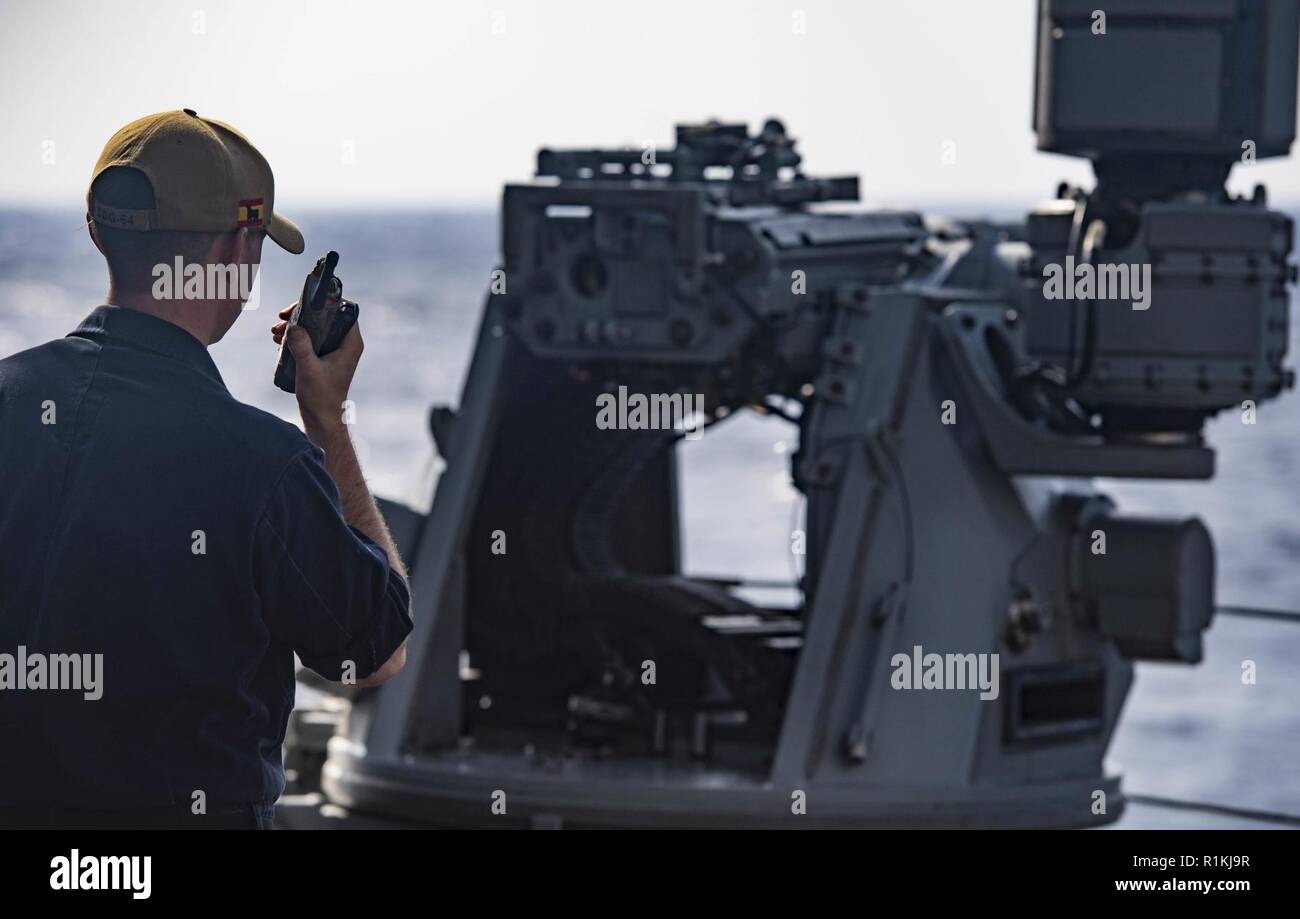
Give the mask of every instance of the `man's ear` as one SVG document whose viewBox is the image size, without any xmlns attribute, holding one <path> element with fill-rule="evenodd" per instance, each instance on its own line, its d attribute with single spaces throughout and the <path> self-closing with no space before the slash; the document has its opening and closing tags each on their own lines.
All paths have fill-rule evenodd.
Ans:
<svg viewBox="0 0 1300 919">
<path fill-rule="evenodd" d="M 237 237 L 244 230 L 240 229 L 232 232 L 219 234 L 214 237 L 205 259 L 206 264 L 232 264 L 238 261 L 236 257 L 239 251 Z"/>
<path fill-rule="evenodd" d="M 256 265 L 260 263 L 262 235 L 262 230 L 246 227 L 240 227 L 231 236 L 231 263 L 248 264 Z"/>
<path fill-rule="evenodd" d="M 104 251 L 103 247 L 97 236 L 93 219 L 88 212 L 86 218 L 88 233 L 98 251 L 103 255 Z"/>
</svg>

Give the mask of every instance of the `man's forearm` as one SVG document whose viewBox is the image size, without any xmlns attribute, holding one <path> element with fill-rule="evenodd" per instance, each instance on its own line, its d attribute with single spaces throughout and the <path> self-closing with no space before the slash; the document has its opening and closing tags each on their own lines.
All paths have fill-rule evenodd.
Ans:
<svg viewBox="0 0 1300 919">
<path fill-rule="evenodd" d="M 391 567 L 405 579 L 407 572 L 383 518 L 365 481 L 351 441 L 347 426 L 340 420 L 320 422 L 304 419 L 307 436 L 324 451 L 326 468 L 339 490 L 343 516 L 347 523 L 367 536 L 387 553 Z"/>
</svg>

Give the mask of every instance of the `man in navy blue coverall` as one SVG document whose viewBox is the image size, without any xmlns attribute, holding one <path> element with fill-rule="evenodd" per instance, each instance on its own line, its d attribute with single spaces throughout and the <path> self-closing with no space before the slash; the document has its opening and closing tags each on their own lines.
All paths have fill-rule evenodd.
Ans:
<svg viewBox="0 0 1300 919">
<path fill-rule="evenodd" d="M 357 462 L 341 409 L 363 348 L 360 328 L 353 328 L 337 351 L 318 359 L 303 329 L 291 328 L 287 346 L 296 357 L 298 402 L 305 431 L 232 398 L 207 350 L 239 317 L 247 291 L 189 286 L 159 284 L 162 265 L 230 266 L 232 279 L 258 265 L 264 236 L 296 254 L 304 249 L 299 229 L 273 210 L 274 185 L 267 161 L 234 129 L 186 110 L 141 118 L 113 136 L 95 168 L 88 198 L 89 232 L 110 268 L 109 295 L 68 336 L 0 360 L 0 827 L 270 827 L 273 804 L 284 790 L 281 746 L 295 694 L 294 656 L 325 678 L 375 686 L 401 670 L 411 623 L 406 572 Z M 287 332 L 283 320 L 271 330 L 276 342 Z"/>
</svg>

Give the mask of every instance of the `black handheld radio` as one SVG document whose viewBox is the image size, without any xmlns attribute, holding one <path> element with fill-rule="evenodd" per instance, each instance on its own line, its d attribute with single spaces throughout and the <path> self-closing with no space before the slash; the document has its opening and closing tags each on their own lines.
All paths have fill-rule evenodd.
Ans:
<svg viewBox="0 0 1300 919">
<path fill-rule="evenodd" d="M 296 363 L 287 346 L 288 332 L 294 325 L 300 325 L 308 332 L 316 355 L 323 356 L 337 349 L 359 317 L 359 307 L 356 303 L 343 301 L 341 280 L 333 274 L 339 258 L 337 251 L 330 251 L 317 261 L 315 268 L 306 278 L 301 296 L 289 320 L 282 341 L 274 378 L 275 385 L 286 392 L 295 393 Z"/>
</svg>

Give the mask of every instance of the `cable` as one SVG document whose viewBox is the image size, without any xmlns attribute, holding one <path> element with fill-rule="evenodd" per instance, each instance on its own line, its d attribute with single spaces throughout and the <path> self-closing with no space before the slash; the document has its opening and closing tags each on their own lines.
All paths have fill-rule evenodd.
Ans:
<svg viewBox="0 0 1300 919">
<path fill-rule="evenodd" d="M 1287 814 L 1268 811 L 1248 809 L 1209 803 L 1195 802 L 1138 794 L 1126 794 L 1125 798 L 1129 801 L 1150 806 L 1179 810 L 1199 811 L 1250 820 L 1300 827 L 1300 815 Z"/>
<path fill-rule="evenodd" d="M 1071 220 L 1071 226 L 1066 249 L 1067 256 L 1073 256 L 1080 253 L 1085 231 L 1084 223 L 1088 205 L 1088 195 L 1083 193 L 1075 194 L 1075 208 Z M 1062 368 L 1067 385 L 1074 379 L 1073 369 L 1076 365 L 1077 346 L 1076 341 L 1078 331 L 1077 302 L 1074 297 L 1069 297 L 1069 332 L 1067 340 L 1066 366 Z M 1073 285 L 1074 278 L 1063 278 L 1064 283 Z"/>
<path fill-rule="evenodd" d="M 880 451 L 885 454 L 893 469 L 895 478 L 898 483 L 903 517 L 904 573 L 903 587 L 910 588 L 914 572 L 915 538 L 913 530 L 913 515 L 910 497 L 902 466 L 890 441 L 878 439 Z"/>
<path fill-rule="evenodd" d="M 1070 371 L 1066 385 L 1066 389 L 1072 389 L 1085 381 L 1092 368 L 1096 354 L 1099 321 L 1097 296 L 1098 291 L 1094 290 L 1094 296 L 1090 298 L 1085 306 L 1085 327 L 1081 356 L 1078 363 Z M 1090 222 L 1083 238 L 1080 249 L 1081 264 L 1093 266 L 1096 253 L 1104 244 L 1106 233 L 1106 223 L 1099 218 Z M 1072 352 L 1070 360 L 1072 364 L 1074 356 Z"/>
<path fill-rule="evenodd" d="M 1261 619 L 1276 621 L 1282 621 L 1300 624 L 1300 612 L 1233 606 L 1220 606 L 1216 608 L 1216 613 L 1222 615 Z"/>
</svg>

